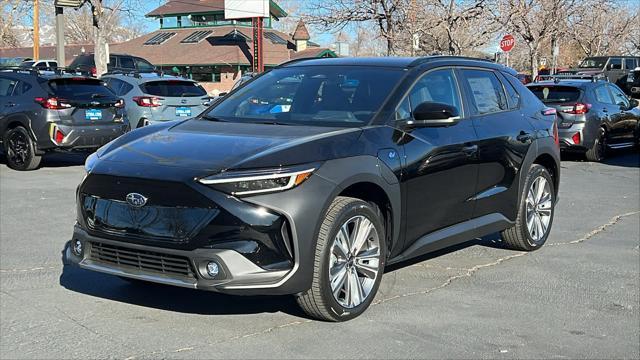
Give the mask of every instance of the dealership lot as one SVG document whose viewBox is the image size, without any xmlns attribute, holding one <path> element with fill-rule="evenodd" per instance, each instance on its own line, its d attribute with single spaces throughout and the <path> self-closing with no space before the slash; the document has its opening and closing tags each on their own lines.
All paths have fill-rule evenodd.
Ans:
<svg viewBox="0 0 640 360">
<path fill-rule="evenodd" d="M 235 297 L 156 285 L 133 284 L 118 278 L 62 266 L 61 249 L 71 234 L 75 216 L 74 191 L 83 174 L 83 156 L 56 154 L 45 159 L 41 168 L 33 172 L 12 172 L 0 159 L 0 358 L 217 358 L 361 358 L 365 357 L 530 358 L 639 358 L 640 288 L 640 160 L 637 152 L 623 152 L 602 164 L 571 160 L 563 161 L 559 204 L 550 237 L 544 248 L 531 254 L 502 249 L 496 235 L 388 269 L 373 307 L 354 321 L 338 324 L 318 322 L 306 319 L 291 297 Z"/>
</svg>

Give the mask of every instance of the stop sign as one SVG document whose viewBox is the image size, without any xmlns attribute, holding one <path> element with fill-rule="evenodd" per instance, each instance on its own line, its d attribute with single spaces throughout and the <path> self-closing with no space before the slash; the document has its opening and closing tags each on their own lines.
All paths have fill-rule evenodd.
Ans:
<svg viewBox="0 0 640 360">
<path fill-rule="evenodd" d="M 502 38 L 500 42 L 500 46 L 501 50 L 505 52 L 509 52 L 513 48 L 515 44 L 515 40 L 513 36 L 509 34 L 507 34 Z"/>
</svg>

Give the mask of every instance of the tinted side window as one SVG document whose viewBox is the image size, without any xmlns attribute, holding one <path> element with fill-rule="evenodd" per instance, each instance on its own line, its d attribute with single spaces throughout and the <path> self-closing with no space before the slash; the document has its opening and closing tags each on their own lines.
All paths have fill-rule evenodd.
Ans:
<svg viewBox="0 0 640 360">
<path fill-rule="evenodd" d="M 50 65 L 48 66 L 54 68 L 58 67 L 58 63 L 54 61 L 52 61 L 48 63 Z"/>
<path fill-rule="evenodd" d="M 632 70 L 636 68 L 636 59 L 631 58 L 627 58 L 626 60 L 625 58 L 625 69 L 628 70 Z"/>
<path fill-rule="evenodd" d="M 411 106 L 409 102 L 409 97 L 406 97 L 401 103 L 396 110 L 395 115 L 395 120 L 405 120 L 411 118 Z"/>
<path fill-rule="evenodd" d="M 501 80 L 503 84 L 507 94 L 507 97 L 509 109 L 515 109 L 519 108 L 520 104 L 520 96 L 508 79 L 507 80 L 506 76 L 501 74 Z"/>
<path fill-rule="evenodd" d="M 616 105 L 620 105 L 629 108 L 630 104 L 626 95 L 616 86 L 612 85 L 608 85 L 609 89 L 610 89 L 613 96 L 613 101 Z"/>
<path fill-rule="evenodd" d="M 608 68 L 613 70 L 618 69 L 622 69 L 622 59 L 618 58 L 611 58 L 608 65 Z"/>
<path fill-rule="evenodd" d="M 485 114 L 507 110 L 508 106 L 502 85 L 494 73 L 490 71 L 476 70 L 461 70 L 464 76 L 464 80 L 468 86 L 470 92 L 470 97 L 476 114 Z"/>
<path fill-rule="evenodd" d="M 610 94 L 605 85 L 600 85 L 602 86 L 599 86 L 594 89 L 594 93 L 596 101 L 597 101 L 604 104 L 613 104 Z"/>
<path fill-rule="evenodd" d="M 141 71 L 152 71 L 156 68 L 153 68 L 155 67 L 145 60 L 140 58 L 135 58 L 135 60 L 136 68 Z"/>
<path fill-rule="evenodd" d="M 117 61 L 117 57 L 113 56 L 110 56 L 108 65 L 114 67 L 118 67 Z"/>
<path fill-rule="evenodd" d="M 0 96 L 11 96 L 14 88 L 17 82 L 18 81 L 10 79 L 4 78 L 0 78 Z"/>
<path fill-rule="evenodd" d="M 420 79 L 413 87 L 409 93 L 408 97 L 410 102 L 412 113 L 417 106 L 424 102 L 433 102 L 444 103 L 456 107 L 461 114 L 460 101 L 455 78 L 451 69 L 443 69 L 429 72 Z"/>
<path fill-rule="evenodd" d="M 119 60 L 119 67 L 129 69 L 134 69 L 135 67 L 133 59 L 129 57 L 120 57 Z"/>
<path fill-rule="evenodd" d="M 45 62 L 41 62 L 37 63 L 35 67 L 39 69 L 46 69 L 47 67 L 47 63 Z"/>
<path fill-rule="evenodd" d="M 73 68 L 79 66 L 94 66 L 94 57 L 91 55 L 80 55 L 73 60 L 69 67 Z"/>
<path fill-rule="evenodd" d="M 29 84 L 23 81 L 19 81 L 16 85 L 13 92 L 13 96 L 18 96 L 22 95 L 26 93 L 30 90 L 32 86 Z"/>
</svg>

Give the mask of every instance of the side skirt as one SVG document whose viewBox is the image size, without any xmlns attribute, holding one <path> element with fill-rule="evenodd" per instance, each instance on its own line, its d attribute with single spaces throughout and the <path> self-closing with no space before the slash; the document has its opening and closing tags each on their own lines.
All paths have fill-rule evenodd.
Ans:
<svg viewBox="0 0 640 360">
<path fill-rule="evenodd" d="M 421 237 L 399 255 L 389 260 L 388 264 L 398 263 L 406 260 L 468 241 L 473 239 L 491 234 L 508 228 L 515 223 L 498 213 L 492 213 L 447 227 Z"/>
</svg>

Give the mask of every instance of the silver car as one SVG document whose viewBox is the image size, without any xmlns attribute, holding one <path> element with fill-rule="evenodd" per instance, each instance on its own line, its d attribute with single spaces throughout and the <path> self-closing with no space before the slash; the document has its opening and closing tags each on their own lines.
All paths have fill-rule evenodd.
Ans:
<svg viewBox="0 0 640 360">
<path fill-rule="evenodd" d="M 193 80 L 153 72 L 145 73 L 133 72 L 129 73 L 106 73 L 102 78 L 116 95 L 124 99 L 127 113 L 131 128 L 136 128 L 159 122 L 195 117 L 207 108 L 211 100 L 205 89 Z"/>
</svg>

